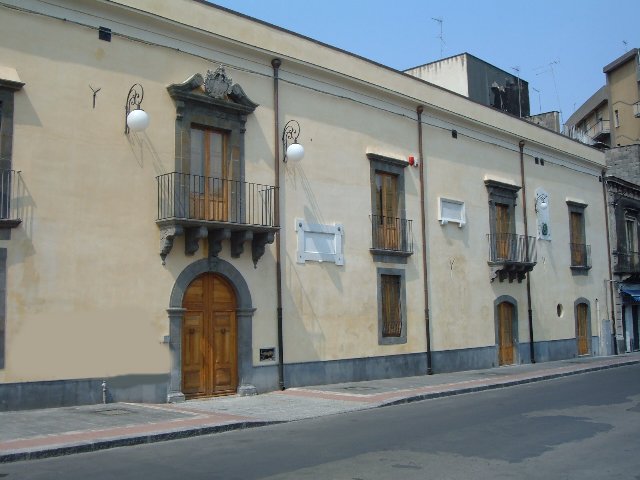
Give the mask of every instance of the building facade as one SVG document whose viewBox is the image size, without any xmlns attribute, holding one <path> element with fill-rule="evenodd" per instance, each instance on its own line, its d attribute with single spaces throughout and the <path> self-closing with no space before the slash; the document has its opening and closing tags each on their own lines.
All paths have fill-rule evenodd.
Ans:
<svg viewBox="0 0 640 480">
<path fill-rule="evenodd" d="M 639 49 L 634 48 L 612 62 L 603 68 L 606 78 L 606 85 L 602 87 L 571 115 L 565 124 L 564 133 L 574 139 L 599 148 L 612 148 L 640 143 L 640 82 Z"/>
<path fill-rule="evenodd" d="M 79 2 L 74 0 L 2 0 L 0 62 L 1 142 L 3 177 L 0 253 L 0 409 L 101 402 L 102 394 L 114 401 L 167 401 L 344 381 L 426 374 L 600 354 L 608 267 L 602 173 L 605 163 L 601 152 L 421 80 L 239 14 L 195 0 L 130 0 Z M 144 132 L 125 119 L 143 109 L 151 121 Z M 291 144 L 304 147 L 304 158 L 296 163 Z"/>
<path fill-rule="evenodd" d="M 616 347 L 619 353 L 639 350 L 639 316 L 638 311 L 640 304 L 640 251 L 638 242 L 640 214 L 640 145 L 630 145 L 623 147 L 616 147 L 607 151 L 607 173 L 606 180 L 611 254 L 613 270 L 613 281 L 611 287 L 611 294 L 613 309 L 611 316 L 615 319 Z"/>
<path fill-rule="evenodd" d="M 463 53 L 412 68 L 404 72 L 448 89 L 482 104 L 496 108 L 522 118 L 530 115 L 529 93 L 528 82 L 468 53 Z"/>
</svg>

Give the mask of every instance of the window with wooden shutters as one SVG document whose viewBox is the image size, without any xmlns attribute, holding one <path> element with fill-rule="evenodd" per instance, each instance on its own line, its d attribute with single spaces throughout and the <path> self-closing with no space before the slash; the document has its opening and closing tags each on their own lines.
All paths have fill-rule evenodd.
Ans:
<svg viewBox="0 0 640 480">
<path fill-rule="evenodd" d="M 400 337 L 402 332 L 401 304 L 400 303 L 400 277 L 395 275 L 381 275 L 382 297 L 382 302 L 383 320 L 382 333 L 383 337 Z"/>
<path fill-rule="evenodd" d="M 581 203 L 571 201 L 567 201 L 569 212 L 569 225 L 570 241 L 571 263 L 571 268 L 579 270 L 587 270 L 591 267 L 590 258 L 590 246 L 586 244 L 585 223 L 585 211 L 586 205 Z"/>
<path fill-rule="evenodd" d="M 396 263 L 407 263 L 407 257 L 413 253 L 412 230 L 412 220 L 406 218 L 404 172 L 408 162 L 368 152 L 367 156 L 370 162 L 371 196 L 371 210 L 372 244 L 370 249 L 375 262 Z"/>
<path fill-rule="evenodd" d="M 392 174 L 381 172 L 376 172 L 375 179 L 375 187 L 376 191 L 375 198 L 376 202 L 374 206 L 375 215 L 374 220 L 377 226 L 376 231 L 377 238 L 374 239 L 374 243 L 379 248 L 391 250 L 398 250 L 400 244 L 398 222 L 399 218 L 398 211 L 398 177 Z"/>
<path fill-rule="evenodd" d="M 381 345 L 406 343 L 407 339 L 407 335 L 405 278 L 405 271 L 400 269 L 379 268 L 377 275 L 378 279 L 377 283 L 378 293 L 378 343 Z"/>
</svg>

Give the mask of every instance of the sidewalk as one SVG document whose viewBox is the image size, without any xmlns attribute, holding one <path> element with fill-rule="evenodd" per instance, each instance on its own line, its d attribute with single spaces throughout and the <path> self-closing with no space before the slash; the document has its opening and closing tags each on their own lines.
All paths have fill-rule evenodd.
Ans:
<svg viewBox="0 0 640 480">
<path fill-rule="evenodd" d="M 316 417 L 504 387 L 640 363 L 640 353 L 608 357 L 586 357 L 560 361 L 511 366 L 482 370 L 414 377 L 379 380 L 289 389 L 250 397 L 231 396 L 160 405 L 119 403 L 11 412 L 0 412 L 0 463 L 85 452 L 120 446 L 133 445 L 175 439 Z"/>
</svg>

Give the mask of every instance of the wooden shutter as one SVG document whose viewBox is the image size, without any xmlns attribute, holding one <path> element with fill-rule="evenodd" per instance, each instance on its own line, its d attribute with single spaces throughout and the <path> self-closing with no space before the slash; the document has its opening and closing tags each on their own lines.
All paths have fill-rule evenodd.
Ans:
<svg viewBox="0 0 640 480">
<path fill-rule="evenodd" d="M 382 312 L 383 320 L 382 337 L 400 337 L 402 333 L 402 320 L 400 294 L 400 276 L 392 275 L 381 275 L 382 303 Z"/>
<path fill-rule="evenodd" d="M 499 343 L 498 347 L 499 351 L 499 365 L 513 365 L 515 356 L 514 353 L 513 316 L 513 312 L 514 308 L 512 304 L 507 302 L 503 302 L 498 305 L 498 327 Z"/>
<path fill-rule="evenodd" d="M 588 342 L 588 330 L 587 319 L 588 307 L 586 303 L 581 303 L 576 306 L 577 324 L 578 348 L 578 355 L 586 355 L 589 353 Z"/>
<path fill-rule="evenodd" d="M 582 212 L 570 212 L 570 235 L 572 258 L 572 265 L 583 265 L 585 262 L 585 257 L 586 253 L 585 249 L 584 230 L 584 218 Z"/>
<path fill-rule="evenodd" d="M 398 179 L 396 175 L 380 172 L 376 172 L 376 201 L 375 210 L 377 218 L 377 248 L 381 248 L 395 250 L 399 249 L 399 229 L 398 208 L 399 204 L 398 197 Z"/>
<path fill-rule="evenodd" d="M 510 210 L 508 205 L 498 203 L 495 205 L 496 223 L 495 227 L 496 241 L 496 246 L 497 258 L 502 259 L 510 259 L 510 246 L 512 242 L 510 241 L 511 225 Z"/>
</svg>

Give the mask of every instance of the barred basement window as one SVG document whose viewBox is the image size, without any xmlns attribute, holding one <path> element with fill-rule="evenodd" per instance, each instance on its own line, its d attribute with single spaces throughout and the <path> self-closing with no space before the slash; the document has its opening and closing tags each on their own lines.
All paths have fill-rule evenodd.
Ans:
<svg viewBox="0 0 640 480">
<path fill-rule="evenodd" d="M 400 337 L 402 333 L 402 314 L 400 296 L 400 292 L 401 280 L 400 276 L 394 275 L 381 275 L 382 303 L 382 312 L 383 316 L 382 337 Z"/>
</svg>

